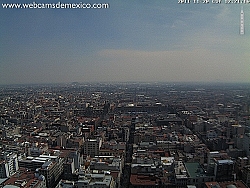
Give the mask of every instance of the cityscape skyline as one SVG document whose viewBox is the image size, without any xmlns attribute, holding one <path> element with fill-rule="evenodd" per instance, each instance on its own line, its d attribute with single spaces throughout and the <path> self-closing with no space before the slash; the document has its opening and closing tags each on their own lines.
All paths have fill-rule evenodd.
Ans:
<svg viewBox="0 0 250 188">
<path fill-rule="evenodd" d="M 250 55 L 248 51 L 249 47 L 249 21 L 245 19 L 245 32 L 243 36 L 239 34 L 240 13 L 242 4 L 210 4 L 180 4 L 176 1 L 167 2 L 161 1 L 129 1 L 123 2 L 108 0 L 99 2 L 109 4 L 109 8 L 105 9 L 15 9 L 5 9 L 1 6 L 0 12 L 2 29 L 0 33 L 0 39 L 2 46 L 0 52 L 0 84 L 58 83 L 79 82 L 189 82 L 241 82 L 250 83 L 249 64 Z M 243 8 L 246 19 L 250 12 L 247 4 Z M 15 3 L 11 0 L 4 0 L 3 3 Z M 22 0 L 19 3 L 33 3 Z M 78 3 L 71 0 L 64 3 Z M 43 3 L 52 3 L 48 0 L 44 0 Z"/>
<path fill-rule="evenodd" d="M 248 188 L 250 184 L 250 84 L 165 84 L 161 83 L 143 84 L 139 83 L 115 84 L 76 84 L 48 85 L 7 86 L 1 88 L 0 93 L 0 149 L 0 186 L 4 188 L 10 187 L 59 188 L 133 188 L 147 187 L 162 188 L 211 188 L 215 186 L 219 188 L 237 187 Z"/>
</svg>

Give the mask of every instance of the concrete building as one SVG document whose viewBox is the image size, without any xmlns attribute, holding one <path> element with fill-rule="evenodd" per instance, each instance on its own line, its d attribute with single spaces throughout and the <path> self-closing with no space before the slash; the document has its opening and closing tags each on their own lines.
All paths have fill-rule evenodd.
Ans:
<svg viewBox="0 0 250 188">
<path fill-rule="evenodd" d="M 101 147 L 102 143 L 102 139 L 100 138 L 96 138 L 98 139 L 88 139 L 84 142 L 83 147 L 84 154 L 88 156 L 89 154 L 92 158 L 93 157 L 97 155 L 99 155 L 99 151 Z"/>
<path fill-rule="evenodd" d="M 174 169 L 175 173 L 174 171 L 175 175 L 175 183 L 176 187 L 186 187 L 188 184 L 188 174 L 185 167 L 183 162 L 181 161 L 177 161 L 176 160 Z"/>
<path fill-rule="evenodd" d="M 112 176 L 111 175 L 101 174 L 87 174 L 83 176 L 79 176 L 79 180 L 76 182 L 76 186 L 79 188 L 115 188 L 115 182 Z"/>
<path fill-rule="evenodd" d="M 56 182 L 57 181 L 58 181 L 63 172 L 63 168 L 64 158 L 54 155 L 41 155 L 38 157 L 28 157 L 25 159 L 20 161 L 20 166 L 26 168 L 36 171 L 35 170 L 40 174 L 43 175 L 46 179 L 46 183 L 47 187 L 54 187 Z"/>
<path fill-rule="evenodd" d="M 204 183 L 209 181 L 213 181 L 215 180 L 215 176 L 207 174 L 206 172 L 199 163 L 195 163 L 195 162 L 193 163 L 184 163 L 185 165 L 188 176 L 188 185 L 193 185 L 197 187 L 198 188 L 202 188 L 204 187 Z"/>
<path fill-rule="evenodd" d="M 16 173 L 16 174 L 12 176 L 6 181 L 4 183 L 5 186 L 3 187 L 13 187 L 33 188 L 47 188 L 46 184 L 46 180 L 44 176 L 37 173 L 33 171 L 26 171 L 28 170 L 24 168 L 20 168 Z"/>
<path fill-rule="evenodd" d="M 18 168 L 19 170 L 18 159 L 17 154 L 10 152 L 2 152 L 0 155 L 0 178 L 5 178 L 9 177 L 17 172 Z"/>
<path fill-rule="evenodd" d="M 28 148 L 28 156 L 37 157 L 42 154 L 48 150 L 48 144 L 42 143 L 34 143 L 33 142 L 32 147 Z"/>
<path fill-rule="evenodd" d="M 209 139 L 213 139 L 218 137 L 218 136 L 215 130 L 210 130 L 206 132 L 206 138 Z"/>
<path fill-rule="evenodd" d="M 250 155 L 250 133 L 245 133 L 243 137 L 243 149 L 246 153 L 247 157 L 248 156 Z"/>
<path fill-rule="evenodd" d="M 120 180 L 122 175 L 122 171 L 124 164 L 124 159 L 119 157 L 109 156 L 95 156 L 95 158 L 92 158 L 91 163 L 90 161 L 89 169 L 93 172 L 97 173 L 97 172 L 102 174 L 105 173 L 112 175 L 112 176 L 119 188 L 120 184 Z"/>
<path fill-rule="evenodd" d="M 243 168 L 242 175 L 242 179 L 246 185 L 250 187 L 250 165 L 245 166 Z"/>
<path fill-rule="evenodd" d="M 63 164 L 63 179 L 68 180 L 73 180 L 74 178 L 74 174 L 76 174 L 76 170 L 74 164 L 74 158 L 67 158 L 65 162 Z"/>
<path fill-rule="evenodd" d="M 63 171 L 63 165 L 64 159 L 56 156 L 54 156 L 40 155 L 40 159 L 41 158 L 47 159 L 45 163 L 43 164 L 39 170 L 39 171 L 46 179 L 47 187 L 52 187 L 56 186 L 56 182 L 58 181 L 60 176 L 62 175 Z"/>
<path fill-rule="evenodd" d="M 215 180 L 215 176 L 208 175 L 199 163 L 194 162 L 188 163 L 184 163 L 181 161 L 177 161 L 175 164 L 175 183 L 177 187 L 185 187 L 188 185 L 196 186 L 198 188 L 203 188 L 205 182 L 209 181 L 213 181 Z"/>
<path fill-rule="evenodd" d="M 55 188 L 75 188 L 75 182 L 73 181 L 64 180 L 60 180 L 60 181 Z"/>
<path fill-rule="evenodd" d="M 214 174 L 216 178 L 217 181 L 232 181 L 234 178 L 233 174 L 234 170 L 234 163 L 233 161 L 228 159 L 226 160 L 216 160 L 215 158 L 215 164 L 214 162 L 215 167 L 214 170 Z"/>
<path fill-rule="evenodd" d="M 207 163 L 207 172 L 210 174 L 214 174 L 215 162 L 214 158 L 215 159 L 218 159 L 216 160 L 223 159 L 229 159 L 228 154 L 224 152 L 214 151 L 213 152 L 209 152 L 208 154 Z"/>
<path fill-rule="evenodd" d="M 249 158 L 247 157 L 238 157 L 236 161 L 235 162 L 235 171 L 237 175 L 237 179 L 241 179 L 242 177 L 242 172 L 244 167 L 250 164 L 249 162 Z"/>
</svg>

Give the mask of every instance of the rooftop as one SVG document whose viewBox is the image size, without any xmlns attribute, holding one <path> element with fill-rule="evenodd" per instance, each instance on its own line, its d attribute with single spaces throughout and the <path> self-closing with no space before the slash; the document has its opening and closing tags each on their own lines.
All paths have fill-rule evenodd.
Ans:
<svg viewBox="0 0 250 188">
<path fill-rule="evenodd" d="M 189 177 L 193 178 L 197 177 L 206 176 L 204 169 L 203 169 L 199 163 L 185 163 L 185 164 Z"/>
<path fill-rule="evenodd" d="M 156 177 L 152 176 L 140 175 L 132 174 L 130 177 L 130 181 L 132 185 L 145 185 L 150 186 L 150 185 L 154 186 L 158 184 L 158 179 Z"/>
</svg>

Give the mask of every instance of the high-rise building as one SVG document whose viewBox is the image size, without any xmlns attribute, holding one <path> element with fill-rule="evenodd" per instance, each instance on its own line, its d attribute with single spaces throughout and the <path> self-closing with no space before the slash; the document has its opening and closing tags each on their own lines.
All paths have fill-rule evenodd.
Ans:
<svg viewBox="0 0 250 188">
<path fill-rule="evenodd" d="M 247 156 L 250 155 L 250 133 L 245 133 L 243 137 L 243 143 L 242 141 L 243 144 L 242 145 L 243 149 L 246 153 Z"/>
<path fill-rule="evenodd" d="M 97 155 L 99 155 L 99 153 L 102 143 L 102 139 L 98 138 L 96 139 L 88 139 L 84 142 L 83 146 L 84 154 L 87 155 L 91 155 L 89 156 L 93 157 Z"/>
<path fill-rule="evenodd" d="M 43 160 L 45 159 L 47 161 L 40 167 L 42 168 L 38 169 L 40 174 L 41 174 L 45 177 L 47 185 L 47 187 L 54 187 L 59 179 L 63 172 L 63 167 L 64 159 L 57 156 L 41 155 L 38 157 Z"/>
<path fill-rule="evenodd" d="M 247 183 L 247 186 L 250 186 L 250 165 L 245 166 L 243 167 L 242 178 L 246 185 Z"/>
<path fill-rule="evenodd" d="M 217 181 L 232 181 L 234 178 L 233 174 L 234 168 L 234 162 L 231 160 L 218 160 L 214 159 L 215 163 L 214 173 Z"/>
<path fill-rule="evenodd" d="M 30 156 L 25 159 L 19 161 L 19 166 L 27 169 L 36 170 L 37 173 L 44 176 L 46 180 L 46 185 L 48 188 L 53 187 L 57 184 L 57 180 L 58 182 L 60 177 L 63 173 L 63 166 L 65 159 L 68 155 L 67 153 L 65 154 L 58 150 L 54 150 L 54 151 L 53 155 L 51 152 L 49 155 L 39 155 L 39 157 L 30 157 Z M 61 153 L 62 155 L 62 156 L 60 155 Z"/>
<path fill-rule="evenodd" d="M 2 152 L 0 155 L 0 178 L 4 178 L 9 177 L 15 173 L 19 169 L 18 160 L 17 154 L 10 152 Z"/>
</svg>

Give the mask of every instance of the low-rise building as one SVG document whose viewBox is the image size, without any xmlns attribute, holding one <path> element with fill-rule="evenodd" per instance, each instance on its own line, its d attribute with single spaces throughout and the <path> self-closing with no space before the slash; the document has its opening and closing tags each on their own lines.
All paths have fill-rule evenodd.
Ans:
<svg viewBox="0 0 250 188">
<path fill-rule="evenodd" d="M 80 174 L 79 179 L 76 183 L 76 186 L 79 188 L 115 188 L 116 185 L 114 180 L 112 176 L 111 175 L 101 174 L 86 174 L 82 176 Z"/>
</svg>

